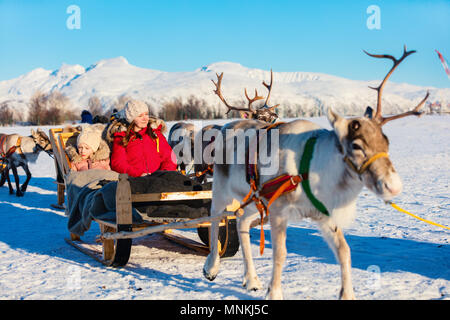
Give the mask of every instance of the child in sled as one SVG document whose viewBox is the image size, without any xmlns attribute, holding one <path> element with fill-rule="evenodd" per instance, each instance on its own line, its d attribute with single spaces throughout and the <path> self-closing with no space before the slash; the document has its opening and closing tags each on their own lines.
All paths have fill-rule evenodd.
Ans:
<svg viewBox="0 0 450 320">
<path fill-rule="evenodd" d="M 96 169 L 111 170 L 110 165 L 110 150 L 106 142 L 101 139 L 101 130 L 96 130 L 95 126 L 85 126 L 82 130 L 77 139 L 77 147 L 70 146 L 65 149 L 72 163 L 71 171 L 83 171 L 91 169 Z"/>
</svg>

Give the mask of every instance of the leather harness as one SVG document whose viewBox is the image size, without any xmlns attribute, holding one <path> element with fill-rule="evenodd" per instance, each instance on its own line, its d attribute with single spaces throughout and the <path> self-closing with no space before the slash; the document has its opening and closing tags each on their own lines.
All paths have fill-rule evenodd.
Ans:
<svg viewBox="0 0 450 320">
<path fill-rule="evenodd" d="M 242 208 L 254 202 L 260 214 L 261 225 L 260 242 L 260 254 L 262 255 L 264 251 L 264 232 L 263 228 L 264 222 L 264 216 L 268 217 L 269 213 L 269 208 L 274 201 L 284 194 L 294 191 L 301 184 L 305 194 L 316 209 L 325 215 L 330 215 L 325 206 L 312 192 L 309 181 L 309 169 L 317 137 L 311 137 L 306 142 L 300 163 L 299 174 L 294 176 L 286 174 L 278 176 L 262 184 L 261 188 L 259 188 L 259 178 L 256 161 L 250 163 L 248 154 L 246 158 L 246 175 L 247 181 L 250 185 L 250 190 L 243 200 L 243 202 L 234 214 L 242 214 Z M 382 157 L 388 157 L 388 153 L 380 152 L 371 157 L 358 168 L 345 155 L 344 160 L 356 173 L 360 175 L 376 160 Z M 268 131 L 284 123 L 282 121 L 263 128 Z M 258 155 L 259 140 L 257 136 L 256 156 Z M 266 206 L 261 198 L 267 198 L 268 202 Z"/>
<path fill-rule="evenodd" d="M 2 135 L 0 138 L 0 172 L 2 172 L 7 166 L 8 160 L 13 153 L 17 151 L 21 157 L 25 157 L 21 149 L 21 136 L 18 138 L 15 145 L 9 148 L 9 150 L 5 151 L 4 148 L 5 140 L 6 142 L 7 135 Z"/>
</svg>

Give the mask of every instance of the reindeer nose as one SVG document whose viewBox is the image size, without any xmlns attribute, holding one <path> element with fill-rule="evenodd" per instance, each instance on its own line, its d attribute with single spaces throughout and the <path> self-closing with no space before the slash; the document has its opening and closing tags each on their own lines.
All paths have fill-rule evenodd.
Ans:
<svg viewBox="0 0 450 320">
<path fill-rule="evenodd" d="M 391 185 L 385 183 L 385 187 L 389 192 L 392 196 L 395 196 L 401 193 L 402 189 L 401 188 L 397 188 L 390 186 Z"/>
<path fill-rule="evenodd" d="M 402 183 L 400 177 L 397 175 L 399 174 L 395 174 L 391 177 L 390 181 L 385 182 L 384 185 L 384 186 L 389 193 L 393 196 L 395 196 L 401 193 L 402 189 Z"/>
</svg>

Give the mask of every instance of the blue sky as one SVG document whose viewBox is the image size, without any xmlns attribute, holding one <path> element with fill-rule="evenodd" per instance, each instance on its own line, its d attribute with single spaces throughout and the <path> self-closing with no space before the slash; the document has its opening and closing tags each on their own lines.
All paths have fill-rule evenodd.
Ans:
<svg viewBox="0 0 450 320">
<path fill-rule="evenodd" d="M 220 61 L 230 61 L 239 63 L 247 67 L 278 71 L 304 71 L 325 73 L 360 80 L 382 79 L 390 67 L 390 62 L 371 58 L 365 55 L 362 50 L 377 53 L 389 53 L 400 57 L 404 44 L 418 52 L 406 59 L 391 77 L 392 81 L 439 87 L 450 87 L 450 83 L 435 53 L 436 48 L 449 60 L 450 56 L 450 1 L 375 1 L 292 1 L 210 0 L 124 1 L 76 0 L 42 1 L 0 0 L 0 80 L 11 79 L 39 67 L 52 70 L 59 68 L 62 63 L 80 64 L 86 67 L 101 59 L 123 56 L 133 65 L 167 71 L 191 71 L 208 64 Z M 80 8 L 81 28 L 73 30 L 67 29 L 66 22 L 70 15 L 65 11 L 72 3 Z M 369 30 L 366 20 L 372 15 L 365 12 L 371 4 L 380 7 L 380 29 Z"/>
</svg>

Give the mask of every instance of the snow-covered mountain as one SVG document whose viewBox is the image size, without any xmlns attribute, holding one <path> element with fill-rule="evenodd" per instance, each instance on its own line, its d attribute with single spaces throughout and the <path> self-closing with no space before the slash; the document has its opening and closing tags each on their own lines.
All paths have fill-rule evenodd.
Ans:
<svg viewBox="0 0 450 320">
<path fill-rule="evenodd" d="M 213 92 L 214 87 L 210 80 L 216 79 L 215 73 L 225 72 L 221 88 L 228 101 L 241 101 L 245 99 L 243 91 L 245 87 L 251 92 L 256 88 L 260 94 L 266 95 L 266 90 L 262 85 L 263 80 L 270 81 L 270 71 L 248 68 L 236 63 L 228 62 L 220 62 L 201 67 L 191 72 L 167 72 L 132 66 L 123 56 L 99 61 L 87 68 L 77 65 L 63 64 L 59 69 L 52 71 L 39 68 L 17 78 L 0 82 L 0 103 L 8 101 L 15 111 L 26 114 L 31 96 L 38 90 L 45 93 L 57 90 L 69 98 L 73 108 L 81 110 L 87 106 L 88 99 L 93 96 L 99 97 L 105 106 L 110 106 L 122 94 L 147 101 L 157 110 L 166 102 L 178 98 L 185 99 L 192 95 L 207 102 L 211 106 L 223 108 L 218 98 Z M 300 114 L 317 115 L 325 108 L 332 107 L 344 114 L 351 115 L 361 115 L 367 105 L 376 105 L 376 92 L 368 88 L 369 85 L 377 86 L 381 80 L 367 81 L 357 81 L 320 73 L 304 72 L 274 72 L 274 82 L 270 104 L 280 104 L 279 113 L 287 116 L 290 108 L 292 113 L 301 110 Z M 424 97 L 427 90 L 431 91 L 429 101 L 440 101 L 446 107 L 450 100 L 450 88 L 441 89 L 430 87 L 423 87 L 402 83 L 389 82 L 384 91 L 384 109 L 385 114 L 402 111 L 412 107 Z"/>
</svg>

